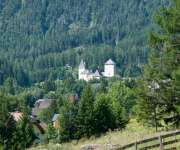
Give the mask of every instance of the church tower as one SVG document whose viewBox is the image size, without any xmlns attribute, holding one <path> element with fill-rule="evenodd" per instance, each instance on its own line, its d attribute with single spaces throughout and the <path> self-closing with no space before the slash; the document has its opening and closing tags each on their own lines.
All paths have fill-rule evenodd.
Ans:
<svg viewBox="0 0 180 150">
<path fill-rule="evenodd" d="M 83 79 L 82 80 L 84 79 L 85 72 L 86 70 L 86 66 L 84 61 L 82 59 L 79 66 L 79 74 L 78 72 L 79 80 Z"/>
</svg>

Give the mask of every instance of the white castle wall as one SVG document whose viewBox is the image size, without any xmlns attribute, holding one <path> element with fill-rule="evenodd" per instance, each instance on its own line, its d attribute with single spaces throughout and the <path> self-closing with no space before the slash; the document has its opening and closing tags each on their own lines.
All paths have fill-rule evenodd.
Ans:
<svg viewBox="0 0 180 150">
<path fill-rule="evenodd" d="M 79 68 L 79 80 L 83 80 L 85 78 L 85 74 L 83 73 L 85 70 L 85 68 Z"/>
<path fill-rule="evenodd" d="M 100 79 L 101 76 L 98 71 L 94 73 L 93 73 L 90 71 L 86 69 L 85 62 L 82 60 L 80 64 L 79 69 L 78 76 L 79 74 L 79 80 L 82 80 L 89 81 L 93 79 Z M 105 63 L 104 68 L 104 72 L 101 74 L 104 76 L 110 78 L 115 76 L 115 63 L 110 59 Z"/>
</svg>

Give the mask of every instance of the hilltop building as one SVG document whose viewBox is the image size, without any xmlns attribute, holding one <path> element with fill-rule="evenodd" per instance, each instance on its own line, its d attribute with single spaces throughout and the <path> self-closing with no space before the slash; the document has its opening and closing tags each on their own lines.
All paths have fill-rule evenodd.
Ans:
<svg viewBox="0 0 180 150">
<path fill-rule="evenodd" d="M 104 68 L 104 70 L 103 74 L 102 72 L 103 76 L 107 77 L 111 77 L 110 78 L 115 76 L 115 66 L 116 66 L 115 62 L 110 59 L 105 63 Z"/>
<path fill-rule="evenodd" d="M 86 64 L 82 59 L 79 66 L 79 71 L 78 76 L 79 74 L 79 80 L 83 80 L 88 81 L 95 79 L 99 79 L 103 76 L 109 78 L 114 77 L 115 75 L 115 70 L 116 66 L 115 62 L 110 59 L 104 64 L 104 72 L 101 73 L 101 75 L 97 69 L 94 73 L 90 70 L 86 69 Z"/>
</svg>

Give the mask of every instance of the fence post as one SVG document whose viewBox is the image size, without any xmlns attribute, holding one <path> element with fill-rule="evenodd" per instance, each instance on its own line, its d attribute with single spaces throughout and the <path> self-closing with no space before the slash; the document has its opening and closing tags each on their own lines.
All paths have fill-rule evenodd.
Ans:
<svg viewBox="0 0 180 150">
<path fill-rule="evenodd" d="M 178 141 L 176 137 L 177 133 L 177 129 L 175 133 L 175 137 L 176 143 Z"/>
<path fill-rule="evenodd" d="M 136 140 L 135 145 L 135 150 L 138 150 L 138 144 Z"/>
<path fill-rule="evenodd" d="M 160 146 L 160 150 L 164 150 L 163 141 L 162 137 L 161 136 L 160 134 L 159 138 Z"/>
</svg>

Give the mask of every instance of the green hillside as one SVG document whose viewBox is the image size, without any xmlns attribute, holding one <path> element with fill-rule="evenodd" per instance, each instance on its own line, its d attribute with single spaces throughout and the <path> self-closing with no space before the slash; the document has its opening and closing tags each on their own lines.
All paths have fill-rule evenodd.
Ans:
<svg viewBox="0 0 180 150">
<path fill-rule="evenodd" d="M 28 150 L 57 150 L 55 149 L 62 150 L 80 150 L 81 147 L 85 145 L 97 144 L 106 145 L 110 144 L 115 145 L 124 145 L 129 143 L 132 142 L 144 139 L 145 138 L 151 137 L 155 134 L 155 130 L 153 128 L 149 128 L 145 127 L 135 121 L 133 118 L 126 128 L 126 130 L 120 131 L 110 131 L 99 137 L 92 137 L 89 139 L 87 139 L 85 138 L 78 141 L 75 140 L 68 143 L 56 144 L 51 143 L 46 145 L 43 145 L 31 148 Z M 109 150 L 108 148 L 105 150 Z M 159 134 L 160 133 L 156 133 L 157 134 Z"/>
<path fill-rule="evenodd" d="M 166 5 L 164 1 L 150 0 L 152 1 L 142 0 L 126 0 L 128 1 L 120 0 L 80 0 L 76 1 L 72 0 L 13 0 L 0 0 L 0 85 L 8 76 L 15 78 L 20 86 L 26 86 L 36 82 L 43 81 L 49 78 L 56 79 L 64 78 L 66 70 L 62 67 L 68 64 L 74 67 L 78 65 L 82 57 L 88 62 L 90 68 L 93 69 L 98 67 L 101 71 L 104 61 L 111 57 L 118 65 L 118 71 L 121 76 L 135 76 L 141 73 L 141 67 L 147 60 L 147 53 L 148 49 L 146 43 L 146 32 L 151 26 L 150 22 L 152 14 L 162 5 Z"/>
</svg>

